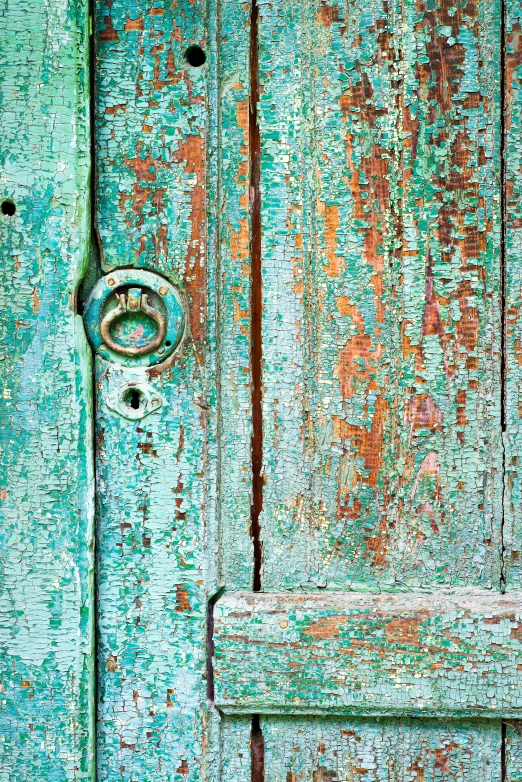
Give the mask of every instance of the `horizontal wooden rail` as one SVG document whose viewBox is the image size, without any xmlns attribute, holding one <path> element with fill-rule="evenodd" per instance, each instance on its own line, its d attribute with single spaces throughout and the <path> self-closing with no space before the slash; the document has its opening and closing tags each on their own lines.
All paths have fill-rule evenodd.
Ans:
<svg viewBox="0 0 522 782">
<path fill-rule="evenodd" d="M 329 593 L 311 595 L 228 593 L 216 603 L 214 619 L 214 672 L 216 705 L 225 713 L 292 713 L 366 715 L 472 716 L 522 718 L 522 592 L 505 595 L 476 591 L 463 594 L 436 594 L 373 595 Z"/>
</svg>

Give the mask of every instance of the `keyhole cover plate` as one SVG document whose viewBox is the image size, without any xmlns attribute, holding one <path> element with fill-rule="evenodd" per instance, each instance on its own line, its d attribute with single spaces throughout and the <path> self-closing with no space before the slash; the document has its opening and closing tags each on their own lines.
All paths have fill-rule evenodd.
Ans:
<svg viewBox="0 0 522 782">
<path fill-rule="evenodd" d="M 96 352 L 107 360 L 126 366 L 150 366 L 164 361 L 179 345 L 184 334 L 185 318 L 182 297 L 176 287 L 166 279 L 150 271 L 127 268 L 114 271 L 101 278 L 94 287 L 85 305 L 84 319 L 89 341 Z"/>
</svg>

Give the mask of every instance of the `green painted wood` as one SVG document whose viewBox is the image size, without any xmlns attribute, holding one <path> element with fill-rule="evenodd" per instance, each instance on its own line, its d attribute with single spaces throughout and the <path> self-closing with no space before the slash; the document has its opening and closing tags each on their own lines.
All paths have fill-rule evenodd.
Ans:
<svg viewBox="0 0 522 782">
<path fill-rule="evenodd" d="M 482 590 L 464 594 L 359 595 L 354 593 L 285 595 L 277 594 L 227 593 L 215 608 L 214 659 L 216 703 L 225 713 L 313 713 L 396 715 L 515 717 L 522 714 L 522 596 L 517 592 L 507 597 Z"/>
<path fill-rule="evenodd" d="M 505 761 L 506 773 L 504 782 L 522 782 L 522 723 L 518 722 L 510 722 L 506 724 L 505 755 Z"/>
<path fill-rule="evenodd" d="M 260 66 L 261 192 L 263 235 L 263 344 L 264 500 L 261 524 L 264 557 L 262 583 L 267 590 L 326 587 L 359 589 L 432 589 L 440 585 L 499 587 L 502 490 L 500 432 L 500 209 L 499 100 L 500 3 L 496 0 L 434 3 L 404 2 L 260 0 L 259 49 Z"/>
<path fill-rule="evenodd" d="M 250 530 L 252 468 L 251 459 L 251 385 L 250 362 L 251 324 L 250 231 L 250 169 L 249 102 L 250 83 L 249 62 L 250 30 L 250 3 L 242 0 L 221 0 L 219 7 L 219 96 L 219 171 L 220 181 L 219 200 L 220 310 L 219 314 L 220 432 L 220 534 L 219 559 L 220 584 L 235 589 L 250 589 L 253 579 L 253 554 Z"/>
<path fill-rule="evenodd" d="M 522 276 L 520 266 L 520 249 L 522 241 L 522 180 L 521 175 L 522 153 L 522 124 L 520 111 L 522 104 L 522 7 L 518 0 L 506 4 L 506 47 L 505 170 L 506 225 L 505 256 L 506 357 L 505 368 L 505 437 L 506 455 L 505 459 L 506 487 L 504 502 L 505 521 L 504 526 L 504 543 L 506 551 L 506 580 L 509 588 L 519 588 L 522 581 L 522 562 L 521 487 L 519 470 L 522 445 L 522 428 L 521 424 L 522 406 L 522 350 L 520 338 L 520 316 L 522 301 Z"/>
<path fill-rule="evenodd" d="M 385 719 L 381 721 L 301 718 L 292 719 L 281 717 L 262 721 L 265 743 L 265 782 L 333 782 L 339 780 L 354 782 L 451 782 L 500 782 L 499 744 L 500 724 L 496 722 L 483 723 L 419 720 L 393 720 Z"/>
<path fill-rule="evenodd" d="M 0 16 L 0 202 L 10 198 L 17 209 L 14 216 L 0 215 L 0 340 L 2 392 L 0 406 L 0 536 L 0 779 L 5 780 L 93 780 L 93 586 L 92 579 L 93 493 L 90 355 L 80 318 L 75 314 L 76 291 L 87 264 L 89 244 L 89 147 L 88 4 L 83 0 L 13 0 L 3 4 Z"/>
<path fill-rule="evenodd" d="M 101 779 L 185 782 L 209 779 L 215 753 L 207 744 L 217 731 L 206 701 L 206 614 L 214 560 L 216 433 L 214 345 L 215 271 L 206 248 L 215 242 L 212 216 L 216 199 L 214 166 L 207 150 L 215 146 L 215 47 L 212 29 L 215 13 L 199 0 L 162 3 L 153 0 L 102 2 L 97 3 L 96 115 L 97 221 L 104 270 L 131 264 L 163 273 L 184 292 L 189 327 L 182 347 L 170 361 L 148 371 L 128 370 L 97 359 L 97 419 L 98 523 L 99 665 L 98 773 Z M 108 393 L 130 379 L 147 380 L 164 398 L 161 410 L 134 424 L 112 414 L 104 404 Z M 189 45 L 200 45 L 207 53 L 207 63 L 199 68 L 190 66 L 184 57 Z"/>
<path fill-rule="evenodd" d="M 224 717 L 221 723 L 219 776 L 217 782 L 238 782 L 252 782 L 251 753 L 250 741 L 251 727 L 251 717 Z"/>
</svg>

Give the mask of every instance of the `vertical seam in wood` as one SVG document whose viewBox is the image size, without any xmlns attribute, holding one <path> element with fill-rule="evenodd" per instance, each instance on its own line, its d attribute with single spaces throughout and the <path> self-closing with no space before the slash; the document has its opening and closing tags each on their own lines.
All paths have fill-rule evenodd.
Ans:
<svg viewBox="0 0 522 782">
<path fill-rule="evenodd" d="M 507 772 L 506 755 L 507 724 L 503 721 L 501 724 L 501 782 L 508 782 Z"/>
<path fill-rule="evenodd" d="M 253 591 L 261 591 L 262 548 L 260 522 L 263 500 L 263 481 L 262 472 L 263 450 L 262 389 L 262 288 L 261 235 L 260 192 L 260 136 L 257 111 L 259 96 L 258 29 L 259 8 L 256 0 L 252 0 L 250 34 L 250 100 L 249 123 L 250 188 L 251 235 L 250 240 L 252 284 L 251 289 L 251 361 L 252 383 L 252 494 L 251 527 L 254 561 Z"/>
<path fill-rule="evenodd" d="M 223 586 L 208 602 L 207 609 L 207 635 L 206 664 L 207 686 L 207 698 L 210 704 L 214 705 L 215 698 L 214 675 L 213 657 L 215 648 L 214 635 L 214 608 L 216 603 L 225 591 Z"/>
<path fill-rule="evenodd" d="M 264 782 L 265 771 L 264 752 L 264 739 L 262 730 L 260 724 L 260 719 L 259 715 L 254 715 L 252 719 L 251 736 L 251 753 L 252 757 L 251 772 L 251 782 Z"/>
<path fill-rule="evenodd" d="M 500 394 L 501 451 L 502 478 L 501 536 L 500 588 L 503 593 L 506 589 L 506 567 L 505 528 L 506 503 L 508 499 L 506 489 L 506 391 L 506 330 L 507 326 L 506 307 L 506 161 L 506 129 L 505 114 L 507 109 L 506 96 L 506 58 L 505 54 L 506 38 L 506 15 L 505 0 L 501 0 L 500 5 L 500 172 L 500 316 L 501 323 Z"/>
<path fill-rule="evenodd" d="M 253 571 L 253 592 L 261 591 L 262 546 L 261 537 L 260 518 L 263 502 L 263 479 L 262 474 L 263 452 L 262 379 L 262 311 L 263 307 L 262 284 L 262 259 L 260 193 L 260 156 L 261 144 L 258 120 L 259 84 L 258 35 L 259 10 L 258 0 L 252 0 L 250 27 L 250 96 L 249 129 L 250 181 L 250 216 L 251 288 L 251 361 L 252 383 L 252 497 L 251 530 L 253 545 L 254 566 Z M 251 782 L 264 782 L 264 740 L 259 715 L 254 715 L 252 719 L 251 734 Z"/>
</svg>

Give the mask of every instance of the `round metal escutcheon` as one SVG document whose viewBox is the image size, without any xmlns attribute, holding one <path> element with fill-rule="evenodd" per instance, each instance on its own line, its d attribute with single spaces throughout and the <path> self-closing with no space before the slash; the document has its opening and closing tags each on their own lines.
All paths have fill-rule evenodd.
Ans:
<svg viewBox="0 0 522 782">
<path fill-rule="evenodd" d="M 164 278 L 150 271 L 126 268 L 114 271 L 101 278 L 93 289 L 86 303 L 84 319 L 89 341 L 98 354 L 107 360 L 127 366 L 150 366 L 164 361 L 178 346 L 183 336 L 185 320 L 182 297 L 176 287 Z"/>
</svg>

